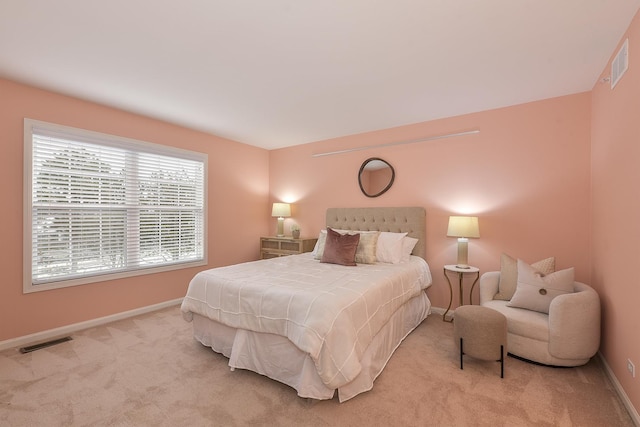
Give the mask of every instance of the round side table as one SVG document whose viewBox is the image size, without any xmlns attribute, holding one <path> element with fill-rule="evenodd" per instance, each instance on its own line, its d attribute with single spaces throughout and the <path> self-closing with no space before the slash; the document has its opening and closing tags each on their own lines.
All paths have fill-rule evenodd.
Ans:
<svg viewBox="0 0 640 427">
<path fill-rule="evenodd" d="M 473 290 L 479 278 L 479 268 L 471 266 L 465 268 L 454 265 L 445 265 L 443 272 L 449 286 L 450 292 L 450 300 L 447 309 L 443 315 L 443 321 L 452 322 L 454 318 L 448 319 L 446 317 L 447 313 L 450 311 L 453 298 L 453 291 L 451 282 L 448 273 L 454 273 L 458 275 L 459 293 L 459 302 L 461 306 L 464 305 L 463 292 L 463 279 L 465 274 L 475 274 L 475 278 L 471 287 L 469 294 L 469 304 L 471 304 Z"/>
</svg>

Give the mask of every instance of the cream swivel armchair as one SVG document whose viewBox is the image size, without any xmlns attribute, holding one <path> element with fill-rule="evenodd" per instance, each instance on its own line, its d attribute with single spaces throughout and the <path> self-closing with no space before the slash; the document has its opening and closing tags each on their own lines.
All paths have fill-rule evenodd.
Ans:
<svg viewBox="0 0 640 427">
<path fill-rule="evenodd" d="M 535 362 L 547 365 L 567 367 L 585 365 L 598 350 L 600 343 L 600 303 L 598 295 L 593 289 L 584 283 L 574 282 L 573 293 L 556 296 L 551 302 L 548 314 L 521 308 L 507 306 L 509 301 L 494 299 L 499 289 L 500 271 L 484 273 L 480 280 L 480 305 L 497 310 L 507 317 L 507 347 L 510 354 Z"/>
</svg>

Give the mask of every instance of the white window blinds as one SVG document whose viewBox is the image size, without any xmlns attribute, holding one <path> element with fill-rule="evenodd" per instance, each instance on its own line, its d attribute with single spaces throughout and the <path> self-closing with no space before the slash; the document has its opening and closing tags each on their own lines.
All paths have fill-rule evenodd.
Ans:
<svg viewBox="0 0 640 427">
<path fill-rule="evenodd" d="M 206 155 L 168 147 L 34 121 L 26 119 L 25 124 L 25 151 L 30 159 L 29 196 L 30 226 L 29 235 L 30 287 L 60 283 L 64 286 L 105 279 L 104 274 L 143 272 L 155 267 L 202 265 L 206 260 L 205 217 Z"/>
</svg>

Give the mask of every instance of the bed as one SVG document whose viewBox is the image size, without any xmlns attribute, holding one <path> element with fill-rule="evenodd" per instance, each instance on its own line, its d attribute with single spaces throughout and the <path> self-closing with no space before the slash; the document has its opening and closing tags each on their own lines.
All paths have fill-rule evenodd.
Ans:
<svg viewBox="0 0 640 427">
<path fill-rule="evenodd" d="M 317 252 L 256 261 L 202 271 L 192 279 L 181 307 L 183 318 L 193 323 L 193 332 L 196 340 L 229 358 L 230 369 L 248 369 L 293 387 L 301 397 L 315 399 L 331 399 L 336 395 L 343 402 L 373 387 L 373 383 L 404 338 L 420 324 L 430 312 L 431 304 L 425 291 L 431 285 L 431 274 L 425 259 L 425 210 L 418 207 L 400 208 L 329 208 L 326 213 L 326 226 L 352 235 L 354 230 L 385 233 L 367 233 L 395 237 L 397 232 L 418 240 L 410 256 L 397 263 L 359 263 L 354 267 L 319 262 Z"/>
</svg>

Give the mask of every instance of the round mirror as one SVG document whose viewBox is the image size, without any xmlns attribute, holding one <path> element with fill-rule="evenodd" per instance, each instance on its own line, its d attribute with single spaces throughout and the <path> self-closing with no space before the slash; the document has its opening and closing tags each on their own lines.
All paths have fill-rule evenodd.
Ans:
<svg viewBox="0 0 640 427">
<path fill-rule="evenodd" d="M 395 177 L 395 172 L 393 167 L 387 162 L 379 158 L 369 158 L 363 162 L 358 174 L 358 181 L 362 193 L 368 197 L 378 197 L 387 191 L 393 184 Z"/>
</svg>

